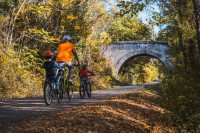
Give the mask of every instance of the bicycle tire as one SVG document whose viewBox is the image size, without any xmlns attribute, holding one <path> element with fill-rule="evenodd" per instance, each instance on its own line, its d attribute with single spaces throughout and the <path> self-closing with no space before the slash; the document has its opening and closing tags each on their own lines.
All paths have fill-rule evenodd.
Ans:
<svg viewBox="0 0 200 133">
<path fill-rule="evenodd" d="M 73 87 L 68 84 L 70 83 L 67 83 L 66 86 L 66 90 L 69 101 L 71 102 L 73 98 Z"/>
<path fill-rule="evenodd" d="M 92 93 L 91 89 L 92 91 L 91 84 L 89 81 L 88 84 L 89 88 L 87 88 L 87 94 L 90 99 L 92 94 Z"/>
<path fill-rule="evenodd" d="M 53 97 L 53 93 L 51 84 L 45 81 L 44 86 L 44 100 L 46 104 L 46 105 L 50 105 L 52 102 Z"/>
<path fill-rule="evenodd" d="M 85 83 L 82 83 L 82 85 L 79 86 L 79 94 L 81 99 L 84 99 L 85 95 L 85 86 L 83 85 Z"/>
<path fill-rule="evenodd" d="M 57 99 L 59 103 L 63 103 L 64 95 L 64 79 L 61 79 L 59 83 L 59 91 L 57 95 Z"/>
</svg>

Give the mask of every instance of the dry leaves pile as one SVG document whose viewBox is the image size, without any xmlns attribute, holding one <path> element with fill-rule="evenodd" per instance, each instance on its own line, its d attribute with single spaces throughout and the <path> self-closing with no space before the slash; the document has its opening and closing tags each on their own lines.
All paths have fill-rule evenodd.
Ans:
<svg viewBox="0 0 200 133">
<path fill-rule="evenodd" d="M 89 104 L 81 106 L 63 110 L 63 111 L 40 117 L 34 118 L 18 123 L 6 125 L 1 125 L 4 127 L 0 127 L 1 132 L 12 133 L 14 132 L 19 133 L 66 133 L 70 132 L 87 133 L 95 133 L 99 132 L 114 133 L 118 132 L 122 133 L 124 132 L 147 133 L 151 132 L 153 133 L 171 132 L 175 132 L 168 122 L 167 124 L 166 112 L 159 106 L 159 102 L 160 98 L 155 92 L 148 90 L 140 90 L 133 93 L 123 95 L 103 100 Z"/>
</svg>

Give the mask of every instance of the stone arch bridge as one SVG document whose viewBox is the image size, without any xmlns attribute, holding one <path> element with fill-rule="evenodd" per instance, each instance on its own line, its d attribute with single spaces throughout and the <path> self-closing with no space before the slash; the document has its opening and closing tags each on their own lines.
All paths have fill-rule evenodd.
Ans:
<svg viewBox="0 0 200 133">
<path fill-rule="evenodd" d="M 104 57 L 110 61 L 114 69 L 115 74 L 119 74 L 126 63 L 132 59 L 139 56 L 145 56 L 143 55 L 150 56 L 156 58 L 162 62 L 166 67 L 167 68 L 172 68 L 172 65 L 169 60 L 170 56 L 168 55 L 167 55 L 166 51 L 169 47 L 167 42 L 149 41 L 124 41 L 122 42 L 117 42 L 111 45 L 101 46 L 100 49 L 103 56 Z"/>
</svg>

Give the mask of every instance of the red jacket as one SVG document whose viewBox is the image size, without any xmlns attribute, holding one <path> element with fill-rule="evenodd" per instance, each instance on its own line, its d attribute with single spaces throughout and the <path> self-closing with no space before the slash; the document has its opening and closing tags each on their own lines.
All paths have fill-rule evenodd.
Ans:
<svg viewBox="0 0 200 133">
<path fill-rule="evenodd" d="M 87 69 L 81 69 L 79 73 L 80 78 L 87 78 L 88 77 L 88 73 L 92 74 L 93 76 L 94 74 L 94 73 Z"/>
</svg>

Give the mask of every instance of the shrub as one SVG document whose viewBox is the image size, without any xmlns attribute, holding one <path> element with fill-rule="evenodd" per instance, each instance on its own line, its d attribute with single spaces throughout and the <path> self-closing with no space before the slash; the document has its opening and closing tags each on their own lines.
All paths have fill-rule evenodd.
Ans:
<svg viewBox="0 0 200 133">
<path fill-rule="evenodd" d="M 162 88 L 163 99 L 166 109 L 170 111 L 170 118 L 173 123 L 177 128 L 179 130 L 183 132 L 196 132 L 197 127 L 200 123 L 200 89 L 199 91 L 200 86 L 198 74 L 192 74 L 190 75 L 182 73 L 183 74 L 178 74 L 168 75 L 163 81 L 161 86 Z"/>
<path fill-rule="evenodd" d="M 0 47 L 0 69 L 0 76 L 1 74 L 0 81 L 0 99 L 15 98 L 31 96 L 37 96 L 41 94 L 42 92 L 42 82 L 37 74 L 29 68 L 28 70 L 26 66 L 21 65 L 20 56 L 21 55 L 10 48 L 4 48 L 1 44 Z"/>
</svg>

